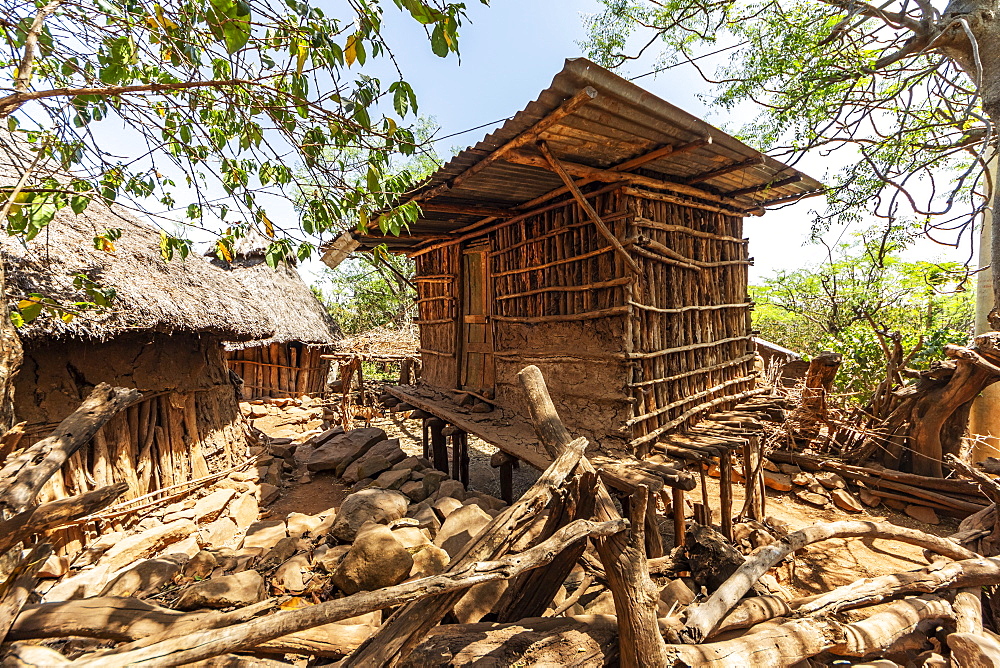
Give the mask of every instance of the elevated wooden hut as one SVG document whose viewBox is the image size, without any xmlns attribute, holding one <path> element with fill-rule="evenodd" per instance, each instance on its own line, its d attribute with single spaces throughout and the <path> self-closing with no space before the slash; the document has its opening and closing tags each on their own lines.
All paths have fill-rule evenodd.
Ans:
<svg viewBox="0 0 1000 668">
<path fill-rule="evenodd" d="M 516 373 L 530 363 L 541 368 L 560 413 L 573 435 L 586 435 L 613 458 L 645 457 L 667 433 L 687 428 L 711 412 L 728 410 L 757 392 L 747 286 L 748 254 L 742 219 L 819 192 L 822 184 L 585 59 L 570 60 L 540 97 L 479 143 L 458 154 L 411 194 L 423 212 L 402 237 L 382 236 L 375 230 L 352 236 L 362 250 L 380 244 L 416 259 L 423 387 L 398 387 L 391 391 L 402 400 L 487 439 L 512 456 L 543 466 L 548 460 L 529 434 L 520 440 L 514 433 L 527 415 Z M 494 411 L 482 418 L 461 407 L 472 396 Z M 327 249 L 334 257 L 344 238 Z"/>
<path fill-rule="evenodd" d="M 26 422 L 25 446 L 49 434 L 60 421 L 77 408 L 92 387 L 102 382 L 139 389 L 144 397 L 103 426 L 83 456 L 76 454 L 61 476 L 54 477 L 45 491 L 48 499 L 77 494 L 118 481 L 128 482 L 127 500 L 244 462 L 248 458 L 247 441 L 225 358 L 222 341 L 260 339 L 273 335 L 273 326 L 257 310 L 256 301 L 246 288 L 200 257 L 176 258 L 167 263 L 160 255 L 160 234 L 119 207 L 94 203 L 80 215 L 63 208 L 38 237 L 24 244 L 19 238 L 5 237 L 0 244 L 11 305 L 35 293 L 70 307 L 72 318 L 43 313 L 20 329 L 25 359 L 15 381 L 15 419 Z M 73 303 L 91 301 L 81 284 L 81 275 L 101 290 L 114 290 L 109 309 L 75 310 Z M 31 161 L 31 156 L 0 155 L 0 181 L 14 184 Z M 112 228 L 122 231 L 111 253 L 96 249 L 94 238 Z"/>
<path fill-rule="evenodd" d="M 266 240 L 262 238 L 244 238 L 237 244 L 231 263 L 212 253 L 212 263 L 225 270 L 252 295 L 255 309 L 275 325 L 273 335 L 262 340 L 244 341 L 230 341 L 226 343 L 228 364 L 243 380 L 243 396 L 248 399 L 322 394 L 326 389 L 330 361 L 320 356 L 331 351 L 341 337 L 339 328 L 303 280 L 292 262 L 283 262 L 273 269 L 265 261 Z"/>
</svg>

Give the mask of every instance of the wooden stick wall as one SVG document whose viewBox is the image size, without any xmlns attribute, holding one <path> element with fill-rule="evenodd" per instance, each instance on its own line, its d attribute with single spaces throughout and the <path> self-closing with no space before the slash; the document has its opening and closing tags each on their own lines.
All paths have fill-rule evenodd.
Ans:
<svg viewBox="0 0 1000 668">
<path fill-rule="evenodd" d="M 459 314 L 458 307 L 459 256 L 457 245 L 431 251 L 416 258 L 417 320 L 420 330 L 420 350 L 422 362 L 421 376 L 424 382 L 437 387 L 454 388 L 457 382 L 457 343 Z"/>
<path fill-rule="evenodd" d="M 42 490 L 40 503 L 81 494 L 122 480 L 130 485 L 121 500 L 130 500 L 159 489 L 204 476 L 246 460 L 248 452 L 232 387 L 225 385 L 198 392 L 166 392 L 150 396 L 122 411 L 97 432 L 91 446 L 72 456 L 60 475 L 53 476 Z M 84 543 L 83 528 L 72 527 L 61 536 L 64 551 L 71 553 L 77 551 Z M 51 429 L 51 425 L 38 425 L 28 433 L 42 438 Z"/>
<path fill-rule="evenodd" d="M 244 380 L 244 397 L 248 399 L 310 395 L 319 395 L 326 391 L 327 377 L 329 370 L 329 360 L 323 360 L 320 356 L 328 351 L 325 347 L 311 347 L 293 342 L 283 344 L 275 343 L 264 346 L 256 346 L 228 352 L 228 365 Z"/>
<path fill-rule="evenodd" d="M 643 279 L 630 300 L 633 307 L 633 367 L 631 385 L 635 399 L 635 414 L 628 422 L 636 449 L 643 455 L 659 435 L 690 425 L 712 411 L 723 410 L 754 386 L 752 346 L 750 340 L 750 306 L 747 296 L 748 259 L 746 241 L 742 237 L 742 218 L 644 197 L 631 197 L 631 208 L 636 214 L 631 223 L 637 258 L 643 270 Z"/>
<path fill-rule="evenodd" d="M 632 188 L 588 196 L 597 212 L 643 270 L 636 279 L 579 206 L 571 201 L 490 231 L 493 328 L 515 323 L 544 327 L 549 323 L 581 323 L 608 318 L 620 320 L 621 337 L 597 352 L 496 349 L 497 363 L 601 361 L 593 369 L 593 382 L 623 388 L 623 412 L 631 416 L 624 424 L 608 425 L 608 432 L 625 436 L 642 456 L 661 434 L 693 424 L 707 413 L 727 409 L 754 387 L 747 278 L 749 261 L 742 233 L 742 217 L 713 207 L 690 206 Z M 451 245 L 417 256 L 418 308 L 425 381 L 440 387 L 454 387 L 457 372 L 455 352 L 458 316 L 458 246 Z"/>
</svg>

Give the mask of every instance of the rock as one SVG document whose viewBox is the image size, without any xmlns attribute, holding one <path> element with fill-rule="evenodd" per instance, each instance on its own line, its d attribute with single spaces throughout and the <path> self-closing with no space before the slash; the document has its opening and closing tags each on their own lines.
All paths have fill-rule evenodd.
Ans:
<svg viewBox="0 0 1000 668">
<path fill-rule="evenodd" d="M 408 509 L 408 516 L 418 521 L 418 527 L 426 529 L 429 531 L 432 537 L 436 536 L 440 529 L 441 525 L 441 521 L 436 513 L 426 500 Z"/>
<path fill-rule="evenodd" d="M 202 580 L 207 578 L 218 565 L 218 561 L 213 553 L 209 551 L 203 550 L 193 556 L 184 567 L 182 575 L 186 580 Z"/>
<path fill-rule="evenodd" d="M 356 429 L 340 435 L 333 435 L 325 443 L 309 452 L 306 462 L 306 468 L 311 471 L 333 470 L 337 475 L 341 475 L 348 465 L 352 463 L 376 444 L 386 439 L 386 435 L 383 430 L 376 428 Z M 307 449 L 300 447 L 296 454 Z"/>
<path fill-rule="evenodd" d="M 329 547 L 322 556 L 314 560 L 313 564 L 326 572 L 332 574 L 350 549 L 349 545 L 338 545 Z"/>
<path fill-rule="evenodd" d="M 613 597 L 610 591 L 604 591 L 583 607 L 587 615 L 616 615 L 616 610 L 614 604 Z"/>
<path fill-rule="evenodd" d="M 193 534 L 177 542 L 171 544 L 165 552 L 167 554 L 181 553 L 190 558 L 196 554 L 201 550 L 201 544 L 199 541 L 200 534 Z"/>
<path fill-rule="evenodd" d="M 403 526 L 398 528 L 394 527 L 391 529 L 394 537 L 406 548 L 413 553 L 432 543 L 430 535 L 427 530 L 412 526 Z"/>
<path fill-rule="evenodd" d="M 163 522 L 167 523 L 182 519 L 193 520 L 195 515 L 193 508 L 186 509 L 181 509 L 170 512 L 163 515 Z M 141 522 L 139 526 L 142 529 L 152 528 L 148 526 L 142 526 Z"/>
<path fill-rule="evenodd" d="M 260 505 L 265 506 L 270 504 L 276 500 L 280 495 L 280 491 L 274 484 L 262 483 L 259 488 L 259 501 Z"/>
<path fill-rule="evenodd" d="M 905 507 L 904 512 L 913 519 L 926 524 L 935 525 L 939 524 L 940 520 L 933 509 L 925 506 L 910 504 Z"/>
<path fill-rule="evenodd" d="M 781 472 L 792 477 L 797 475 L 802 472 L 802 469 L 796 465 L 792 464 L 780 463 L 778 465 Z"/>
<path fill-rule="evenodd" d="M 375 480 L 371 478 L 365 478 L 352 485 L 350 492 L 353 493 L 371 487 Z"/>
<path fill-rule="evenodd" d="M 107 551 L 101 559 L 101 563 L 106 565 L 109 571 L 115 571 L 155 552 L 161 551 L 166 546 L 176 542 L 197 531 L 196 525 L 191 520 L 178 520 L 173 522 L 123 538 Z"/>
<path fill-rule="evenodd" d="M 216 577 L 190 585 L 181 592 L 174 607 L 181 610 L 191 610 L 199 608 L 216 608 L 241 607 L 262 601 L 265 595 L 265 584 L 260 574 L 252 569 L 231 575 Z"/>
<path fill-rule="evenodd" d="M 826 488 L 821 485 L 818 481 L 812 480 L 806 485 L 806 489 L 810 492 L 821 496 L 829 498 L 829 495 Z"/>
<path fill-rule="evenodd" d="M 436 470 L 430 470 L 425 473 L 423 480 L 427 498 L 434 496 L 437 492 L 440 483 L 448 478 L 448 474 L 442 471 Z"/>
<path fill-rule="evenodd" d="M 469 540 L 470 540 L 493 519 L 477 505 L 466 505 L 459 508 L 450 514 L 444 522 L 434 541 L 435 545 L 445 550 L 453 559 Z"/>
<path fill-rule="evenodd" d="M 410 470 L 394 470 L 390 469 L 380 474 L 374 481 L 373 486 L 385 489 L 399 489 L 409 480 L 410 474 Z"/>
<path fill-rule="evenodd" d="M 38 577 L 43 578 L 60 578 L 68 572 L 70 562 L 69 557 L 51 554 L 37 572 Z"/>
<path fill-rule="evenodd" d="M 836 489 L 846 489 L 847 485 L 843 478 L 837 474 L 829 471 L 822 471 L 814 474 L 815 479 L 824 487 L 831 490 Z"/>
<path fill-rule="evenodd" d="M 289 536 L 280 540 L 276 545 L 266 552 L 260 562 L 260 570 L 267 570 L 276 567 L 289 559 L 298 552 L 309 548 L 309 544 L 306 540 L 293 536 Z"/>
<path fill-rule="evenodd" d="M 430 462 L 420 457 L 414 456 L 410 456 L 393 466 L 391 470 L 397 470 L 418 471 L 430 467 Z"/>
<path fill-rule="evenodd" d="M 472 413 L 483 413 L 481 414 L 490 413 L 493 411 L 493 405 L 481 401 L 474 404 L 471 409 L 470 409 Z"/>
<path fill-rule="evenodd" d="M 424 547 L 412 555 L 413 565 L 409 574 L 409 578 L 418 578 L 436 575 L 443 572 L 447 567 L 450 562 L 450 557 L 446 551 L 434 545 L 429 545 Z"/>
<path fill-rule="evenodd" d="M 859 492 L 859 497 L 862 503 L 870 507 L 877 507 L 881 502 L 881 498 L 873 494 L 868 490 L 862 487 Z"/>
<path fill-rule="evenodd" d="M 271 464 L 267 469 L 265 474 L 262 478 L 263 483 L 269 484 L 275 486 L 279 486 L 280 484 L 284 467 L 283 460 Z"/>
<path fill-rule="evenodd" d="M 230 543 L 239 531 L 239 527 L 235 520 L 229 516 L 225 516 L 218 519 L 199 530 L 200 544 L 209 545 L 215 547 L 221 547 Z"/>
<path fill-rule="evenodd" d="M 791 477 L 782 473 L 765 470 L 762 473 L 765 486 L 776 491 L 784 492 L 791 491 L 792 487 L 792 482 Z"/>
<path fill-rule="evenodd" d="M 98 564 L 92 568 L 79 572 L 61 580 L 45 593 L 42 601 L 47 602 L 65 601 L 96 596 L 105 585 L 111 572 L 106 564 Z"/>
<path fill-rule="evenodd" d="M 243 547 L 247 548 L 260 547 L 258 548 L 270 549 L 286 536 L 286 526 L 284 522 L 280 520 L 264 520 L 253 523 L 247 530 L 246 536 L 243 542 Z"/>
<path fill-rule="evenodd" d="M 285 591 L 296 594 L 303 592 L 310 577 L 309 562 L 308 555 L 300 554 L 290 558 L 276 569 L 272 577 L 273 583 Z"/>
<path fill-rule="evenodd" d="M 323 523 L 323 518 L 318 516 L 314 516 L 293 512 L 286 517 L 286 521 L 287 531 L 290 536 L 300 536 L 305 534 L 316 535 L 316 531 Z"/>
<path fill-rule="evenodd" d="M 162 522 L 156 518 L 152 517 L 146 517 L 135 526 L 140 530 L 146 530 L 160 526 L 165 522 Z M 180 519 L 191 519 L 189 516 L 184 518 L 177 518 Z"/>
<path fill-rule="evenodd" d="M 327 535 L 335 522 L 337 514 L 335 508 L 331 508 L 316 515 L 321 518 L 321 521 L 313 531 L 311 535 L 315 537 L 323 536 Z"/>
<path fill-rule="evenodd" d="M 408 504 L 407 498 L 399 492 L 392 490 L 366 489 L 352 494 L 345 498 L 330 531 L 330 535 L 342 542 L 349 542 L 353 541 L 359 529 L 368 521 L 383 524 L 405 516 Z"/>
<path fill-rule="evenodd" d="M 905 501 L 900 500 L 891 498 L 882 498 L 882 503 L 883 503 L 890 508 L 901 511 L 905 510 L 908 505 Z"/>
<path fill-rule="evenodd" d="M 453 613 L 460 623 L 477 623 L 485 616 L 490 613 L 508 587 L 508 582 L 504 580 L 495 580 L 474 585 L 454 606 Z"/>
<path fill-rule="evenodd" d="M 400 583 L 408 576 L 413 565 L 413 560 L 410 554 L 387 527 L 382 525 L 369 525 L 359 532 L 350 549 L 337 567 L 332 577 L 333 582 L 346 594 L 353 594 L 359 591 L 370 591 Z"/>
<path fill-rule="evenodd" d="M 426 490 L 422 480 L 412 480 L 403 484 L 402 484 L 399 490 L 411 500 L 415 503 L 421 502 L 427 498 Z"/>
<path fill-rule="evenodd" d="M 140 561 L 132 567 L 114 577 L 101 592 L 100 596 L 126 597 L 135 596 L 141 598 L 155 592 L 164 585 L 170 583 L 178 575 L 189 560 L 186 555 L 171 555 L 166 557 Z"/>
<path fill-rule="evenodd" d="M 194 515 L 192 519 L 198 523 L 204 523 L 211 522 L 217 519 L 223 512 L 232 499 L 236 496 L 235 490 L 229 489 L 219 489 L 198 500 L 192 510 Z"/>
<path fill-rule="evenodd" d="M 849 492 L 845 489 L 835 488 L 831 490 L 831 496 L 835 505 L 839 508 L 848 512 L 863 512 L 863 507 L 857 499 Z"/>
<path fill-rule="evenodd" d="M 952 664 L 964 668 L 994 668 L 1000 665 L 1000 644 L 991 637 L 985 634 L 961 633 L 952 633 L 947 636 L 946 642 L 952 651 Z"/>
<path fill-rule="evenodd" d="M 779 465 L 769 459 L 764 458 L 762 464 L 763 470 L 774 472 L 776 473 L 781 472 Z"/>
<path fill-rule="evenodd" d="M 454 497 L 446 496 L 435 501 L 432 507 L 438 513 L 441 518 L 445 519 L 457 509 L 463 506 L 463 503 Z"/>
<path fill-rule="evenodd" d="M 283 441 L 289 441 L 286 443 L 277 443 L 276 440 L 272 440 L 268 445 L 268 452 L 272 455 L 284 459 L 292 458 L 297 445 L 291 443 L 290 439 L 280 439 Z"/>
<path fill-rule="evenodd" d="M 658 606 L 659 610 L 659 615 L 663 617 L 677 612 L 678 608 L 685 606 L 691 603 L 695 600 L 696 596 L 690 587 L 681 579 L 674 579 L 660 589 Z"/>
<path fill-rule="evenodd" d="M 465 499 L 466 495 L 465 487 L 460 481 L 452 479 L 448 479 L 441 482 L 435 496 L 438 499 L 449 497 L 462 501 Z"/>
<path fill-rule="evenodd" d="M 236 523 L 241 530 L 245 529 L 255 522 L 256 522 L 259 514 L 259 505 L 256 497 L 252 494 L 247 493 L 240 496 L 231 503 L 228 508 L 228 514 Z"/>
<path fill-rule="evenodd" d="M 373 478 L 383 471 L 406 459 L 406 455 L 400 447 L 398 438 L 383 441 L 372 446 L 370 450 L 344 469 L 341 476 L 345 481 L 354 482 L 369 477 Z"/>
<path fill-rule="evenodd" d="M 475 491 L 466 493 L 465 503 L 472 501 L 478 501 L 481 506 L 488 510 L 503 510 L 507 505 L 504 501 L 500 499 L 485 493 Z"/>
<path fill-rule="evenodd" d="M 830 499 L 823 495 L 808 491 L 802 490 L 796 490 L 795 496 L 805 502 L 824 509 L 830 505 Z"/>
<path fill-rule="evenodd" d="M 795 475 L 792 479 L 793 485 L 800 486 L 806 486 L 815 481 L 812 474 L 806 472 L 802 472 Z"/>
</svg>

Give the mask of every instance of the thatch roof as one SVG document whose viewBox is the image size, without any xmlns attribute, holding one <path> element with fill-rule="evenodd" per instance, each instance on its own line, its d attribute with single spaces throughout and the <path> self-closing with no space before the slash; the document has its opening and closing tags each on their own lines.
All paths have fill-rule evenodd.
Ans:
<svg viewBox="0 0 1000 668">
<path fill-rule="evenodd" d="M 219 258 L 210 250 L 213 265 L 228 270 L 232 277 L 254 296 L 254 308 L 274 323 L 274 333 L 269 337 L 254 341 L 226 343 L 228 349 L 233 349 L 295 341 L 314 346 L 330 346 L 342 337 L 339 328 L 317 299 L 290 262 L 281 262 L 273 269 L 265 263 L 264 254 L 267 240 L 245 238 L 236 244 L 233 262 L 228 262 Z"/>
<path fill-rule="evenodd" d="M 195 254 L 165 262 L 160 253 L 160 233 L 119 206 L 107 206 L 94 202 L 79 216 L 67 208 L 59 211 L 52 222 L 34 240 L 25 243 L 18 237 L 8 237 L 0 232 L 0 251 L 7 274 L 9 298 L 14 301 L 30 293 L 41 293 L 64 305 L 86 300 L 86 295 L 73 284 L 75 275 L 84 274 L 104 289 L 114 288 L 116 295 L 111 309 L 85 311 L 68 323 L 44 313 L 19 331 L 24 339 L 75 337 L 105 341 L 127 331 L 187 332 L 201 333 L 229 340 L 261 339 L 272 335 L 275 327 L 259 309 L 258 302 L 239 281 Z M 0 185 L 14 185 L 31 163 L 32 153 L 15 153 L 9 135 L 0 144 Z M 93 238 L 110 228 L 122 230 L 121 238 L 115 241 L 113 254 L 95 248 Z"/>
</svg>

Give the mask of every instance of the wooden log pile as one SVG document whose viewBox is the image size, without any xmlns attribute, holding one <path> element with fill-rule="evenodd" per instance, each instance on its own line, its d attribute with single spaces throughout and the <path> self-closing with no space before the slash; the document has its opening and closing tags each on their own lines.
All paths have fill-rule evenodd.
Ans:
<svg viewBox="0 0 1000 668">
<path fill-rule="evenodd" d="M 338 509 L 315 515 L 249 516 L 236 501 L 253 497 L 253 478 L 238 471 L 190 503 L 161 508 L 137 533 L 120 536 L 88 557 L 94 565 L 72 575 L 78 579 L 102 565 L 120 567 L 80 599 L 63 580 L 39 602 L 28 602 L 47 554 L 40 531 L 111 501 L 120 485 L 72 503 L 32 505 L 32 489 L 45 481 L 27 463 L 42 462 L 51 470 L 73 453 L 72 443 L 24 454 L 0 470 L 0 499 L 10 508 L 0 532 L 27 541 L 0 592 L 0 650 L 6 665 L 126 666 L 235 665 L 288 666 L 301 655 L 340 660 L 339 666 L 516 665 L 626 665 L 791 666 L 810 658 L 825 664 L 845 658 L 858 661 L 879 657 L 905 665 L 930 648 L 960 666 L 1000 655 L 1000 641 L 991 634 L 982 589 L 1000 584 L 995 505 L 987 508 L 956 537 L 946 538 L 882 522 L 848 521 L 818 524 L 794 531 L 768 518 L 763 491 L 766 458 L 754 425 L 760 414 L 782 410 L 757 398 L 759 412 L 746 407 L 722 414 L 666 444 L 703 472 L 715 457 L 731 479 L 747 479 L 748 499 L 735 526 L 732 499 L 720 518 L 704 508 L 691 523 L 680 513 L 683 543 L 656 554 L 657 511 L 667 500 L 639 483 L 619 507 L 589 455 L 587 439 L 572 437 L 557 415 L 538 370 L 530 366 L 519 375 L 538 439 L 552 463 L 521 498 L 509 504 L 469 490 L 417 456 L 394 462 L 397 445 L 376 429 L 328 430 L 297 446 L 275 445 L 273 456 L 308 470 L 374 471 L 375 477 L 359 481 Z M 912 544 L 926 551 L 928 566 L 863 580 L 807 597 L 794 597 L 765 584 L 771 570 L 801 551 L 840 537 Z M 989 499 L 1000 498 L 1000 485 L 984 472 L 968 470 L 969 479 L 951 481 L 956 490 L 979 486 Z M 734 535 L 750 524 L 770 529 L 747 556 L 733 545 Z M 178 522 L 199 537 L 192 554 L 179 554 Z M 231 521 L 239 527 L 224 541 L 219 528 Z M 647 466 L 668 468 L 653 457 Z M 882 482 L 901 482 L 887 473 Z"/>
</svg>

